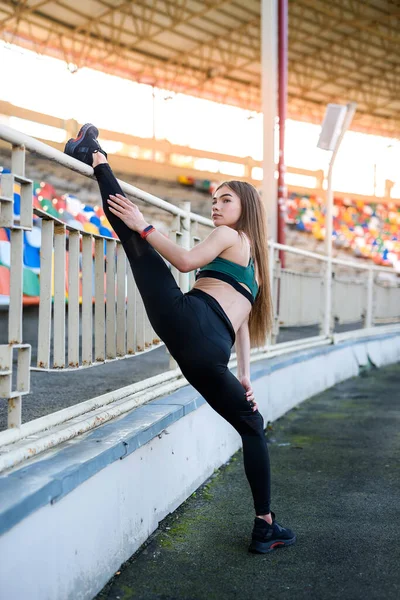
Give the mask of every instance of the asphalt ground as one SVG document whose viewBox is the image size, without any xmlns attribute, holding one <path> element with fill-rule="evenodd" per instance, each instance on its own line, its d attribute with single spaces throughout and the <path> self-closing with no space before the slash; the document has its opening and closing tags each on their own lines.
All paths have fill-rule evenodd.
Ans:
<svg viewBox="0 0 400 600">
<path fill-rule="evenodd" d="M 244 474 L 241 450 L 175 512 L 164 519 L 154 534 L 120 569 L 95 600 L 251 600 L 256 599 L 311 600 L 398 600 L 400 596 L 400 364 L 365 371 L 362 376 L 348 380 L 306 401 L 266 428 L 272 468 L 272 508 L 279 523 L 294 530 L 298 540 L 292 547 L 278 548 L 267 555 L 252 555 L 247 550 L 254 516 L 250 493 Z"/>
<path fill-rule="evenodd" d="M 169 362 L 170 358 L 164 345 L 149 352 L 128 358 L 73 371 L 64 372 L 60 369 L 49 372 L 31 371 L 30 393 L 22 398 L 22 424 L 35 419 L 73 405 L 153 376 L 169 370 Z M 23 340 L 32 346 L 31 366 L 36 366 L 37 354 L 38 322 L 38 306 L 24 307 L 23 320 Z M 281 329 L 278 340 L 280 342 L 318 335 L 318 327 L 314 326 Z M 0 344 L 8 344 L 8 318 L 7 311 L 3 309 L 0 313 Z M 0 402 L 0 431 L 7 428 L 7 402 Z M 346 326 L 340 325 L 336 327 L 337 332 L 361 327 L 360 322 Z M 17 373 L 15 362 L 14 367 L 14 381 Z"/>
</svg>

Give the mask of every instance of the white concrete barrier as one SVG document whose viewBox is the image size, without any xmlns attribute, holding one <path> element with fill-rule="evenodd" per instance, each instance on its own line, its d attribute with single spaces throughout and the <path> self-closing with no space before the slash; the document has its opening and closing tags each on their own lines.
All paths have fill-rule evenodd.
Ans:
<svg viewBox="0 0 400 600">
<path fill-rule="evenodd" d="M 155 400 L 94 430 L 61 445 L 4 474 L 0 479 L 0 599 L 20 600 L 91 600 L 125 560 L 130 557 L 157 527 L 160 520 L 180 505 L 184 500 L 240 447 L 240 439 L 237 433 L 209 407 L 194 389 L 188 386 L 163 398 Z M 297 351 L 290 354 L 252 363 L 252 380 L 259 406 L 266 422 L 272 422 L 309 397 L 359 373 L 360 368 L 371 362 L 378 366 L 400 361 L 400 334 L 391 333 L 378 337 L 344 341 L 335 345 Z"/>
</svg>

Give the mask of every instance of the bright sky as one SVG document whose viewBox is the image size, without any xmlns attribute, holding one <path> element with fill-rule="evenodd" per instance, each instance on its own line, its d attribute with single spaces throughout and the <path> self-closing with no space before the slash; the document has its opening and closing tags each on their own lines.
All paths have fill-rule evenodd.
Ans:
<svg viewBox="0 0 400 600">
<path fill-rule="evenodd" d="M 0 65 L 3 84 L 0 89 L 0 100 L 63 119 L 73 118 L 80 122 L 94 122 L 98 127 L 143 137 L 153 137 L 153 119 L 156 138 L 168 140 L 175 144 L 242 157 L 250 156 L 257 160 L 262 159 L 262 115 L 234 107 L 180 94 L 156 89 L 153 109 L 153 88 L 86 68 L 70 73 L 65 62 L 33 53 L 0 41 Z M 350 132 L 346 133 L 335 165 L 334 190 L 373 195 L 374 163 L 377 176 L 377 195 L 383 195 L 385 178 L 396 182 L 392 195 L 400 198 L 400 140 Z M 286 126 L 286 165 L 313 170 L 327 168 L 330 153 L 316 148 L 321 126 L 288 120 Z M 52 139 L 57 137 L 57 131 L 14 118 L 6 121 L 0 116 L 2 121 L 30 135 Z M 306 185 L 303 181 L 296 181 L 293 175 L 288 175 L 287 183 Z"/>
</svg>

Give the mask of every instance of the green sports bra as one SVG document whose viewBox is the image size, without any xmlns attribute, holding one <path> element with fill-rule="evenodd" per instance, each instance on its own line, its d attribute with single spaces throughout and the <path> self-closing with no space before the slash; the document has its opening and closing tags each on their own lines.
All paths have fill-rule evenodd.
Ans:
<svg viewBox="0 0 400 600">
<path fill-rule="evenodd" d="M 196 279 L 203 277 L 213 277 L 225 281 L 230 284 L 241 293 L 253 304 L 259 291 L 259 287 L 255 279 L 254 257 L 250 257 L 247 267 L 243 266 L 224 258 L 218 257 L 212 261 L 199 269 L 196 275 Z M 241 283 L 245 284 L 250 289 L 251 293 L 240 284 Z"/>
</svg>

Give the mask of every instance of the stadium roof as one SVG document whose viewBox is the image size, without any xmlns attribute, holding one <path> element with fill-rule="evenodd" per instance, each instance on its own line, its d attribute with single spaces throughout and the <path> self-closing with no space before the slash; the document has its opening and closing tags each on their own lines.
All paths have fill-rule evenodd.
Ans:
<svg viewBox="0 0 400 600">
<path fill-rule="evenodd" d="M 260 0 L 110 0 L 0 0 L 0 26 L 2 39 L 65 60 L 72 70 L 86 66 L 159 87 L 239 106 L 252 111 L 261 111 L 260 86 L 261 73 L 260 56 Z M 344 103 L 355 101 L 358 106 L 352 129 L 400 138 L 400 0 L 289 0 L 289 84 L 288 117 L 320 123 L 328 102 Z"/>
</svg>

